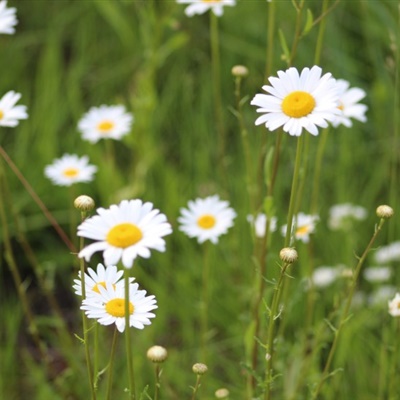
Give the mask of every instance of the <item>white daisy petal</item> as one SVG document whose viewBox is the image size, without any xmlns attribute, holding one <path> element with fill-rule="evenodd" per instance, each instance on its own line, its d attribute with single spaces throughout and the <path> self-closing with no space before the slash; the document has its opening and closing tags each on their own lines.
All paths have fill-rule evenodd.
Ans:
<svg viewBox="0 0 400 400">
<path fill-rule="evenodd" d="M 236 0 L 213 0 L 215 1 L 209 0 L 177 0 L 177 3 L 186 4 L 190 5 L 185 9 L 185 13 L 189 18 L 197 14 L 202 14 L 210 10 L 217 16 L 219 17 L 223 15 L 223 6 L 233 6 L 236 4 Z"/>
<path fill-rule="evenodd" d="M 0 34 L 14 34 L 15 32 L 15 26 L 17 25 L 18 21 L 16 17 L 16 9 L 14 8 L 7 8 L 7 2 L 8 1 L 4 0 L 0 2 Z"/>
<path fill-rule="evenodd" d="M 13 91 L 8 91 L 0 100 L 0 126 L 14 127 L 18 125 L 20 119 L 28 119 L 28 115 L 26 111 L 26 106 L 20 105 L 15 105 L 20 98 L 21 98 L 21 94 L 17 93 Z M 1 32 L 1 12 L 0 14 L 0 34 Z"/>
</svg>

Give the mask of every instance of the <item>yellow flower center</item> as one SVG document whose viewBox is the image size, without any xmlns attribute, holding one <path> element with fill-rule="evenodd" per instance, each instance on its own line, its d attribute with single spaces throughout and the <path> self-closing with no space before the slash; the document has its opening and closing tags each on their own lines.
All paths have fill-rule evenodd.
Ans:
<svg viewBox="0 0 400 400">
<path fill-rule="evenodd" d="M 3 119 L 4 115 L 4 114 L 0 109 L 0 120 Z"/>
<path fill-rule="evenodd" d="M 72 178 L 77 176 L 79 172 L 79 170 L 75 168 L 68 168 L 63 171 L 63 175 L 68 178 Z"/>
<path fill-rule="evenodd" d="M 305 226 L 301 226 L 296 229 L 296 235 L 301 236 L 307 234 L 310 230 L 310 226 L 308 225 L 303 225 Z"/>
<path fill-rule="evenodd" d="M 316 103 L 314 97 L 308 93 L 303 91 L 294 91 L 286 96 L 283 100 L 282 105 L 282 111 L 288 116 L 294 118 L 300 118 L 305 116 L 311 113 L 315 107 Z"/>
<path fill-rule="evenodd" d="M 143 235 L 141 229 L 135 225 L 130 223 L 123 223 L 115 226 L 109 231 L 107 235 L 106 240 L 110 245 L 120 248 L 125 248 L 130 246 L 138 242 L 142 239 Z"/>
<path fill-rule="evenodd" d="M 207 214 L 204 215 L 197 219 L 197 222 L 198 226 L 204 229 L 210 229 L 215 226 L 216 222 L 216 220 L 214 216 Z"/>
<path fill-rule="evenodd" d="M 113 129 L 115 125 L 114 122 L 107 120 L 105 120 L 101 122 L 97 125 L 97 127 L 100 132 L 101 133 L 106 134 L 111 130 Z"/>
<path fill-rule="evenodd" d="M 105 304 L 105 308 L 107 313 L 115 317 L 124 317 L 125 315 L 125 299 L 121 298 L 116 298 L 109 301 Z M 133 314 L 134 310 L 134 306 L 130 301 L 129 303 L 129 315 Z"/>
<path fill-rule="evenodd" d="M 342 112 L 344 110 L 344 106 L 342 102 L 341 101 L 337 108 L 341 110 Z"/>
</svg>

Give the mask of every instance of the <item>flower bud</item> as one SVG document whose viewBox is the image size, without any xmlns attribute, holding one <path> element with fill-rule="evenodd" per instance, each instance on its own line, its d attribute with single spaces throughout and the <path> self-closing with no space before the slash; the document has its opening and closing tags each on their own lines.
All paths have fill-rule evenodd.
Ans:
<svg viewBox="0 0 400 400">
<path fill-rule="evenodd" d="M 165 361 L 167 359 L 168 355 L 167 351 L 164 347 L 155 345 L 148 349 L 147 354 L 147 358 L 153 362 L 156 363 L 161 363 Z"/>
<path fill-rule="evenodd" d="M 248 68 L 242 65 L 236 65 L 232 68 L 231 72 L 233 76 L 242 78 L 247 76 L 249 73 L 249 72 Z"/>
<path fill-rule="evenodd" d="M 288 264 L 292 264 L 293 263 L 298 259 L 298 255 L 297 251 L 293 248 L 284 248 L 280 251 L 279 255 L 281 260 L 286 263 Z"/>
<path fill-rule="evenodd" d="M 93 199 L 90 197 L 86 195 L 79 195 L 74 201 L 74 206 L 79 210 L 85 212 L 93 210 L 94 206 L 95 208 L 95 203 Z"/>
<path fill-rule="evenodd" d="M 391 218 L 394 214 L 394 212 L 393 208 L 387 205 L 381 205 L 376 209 L 376 213 L 378 217 L 383 219 L 387 219 Z"/>
<path fill-rule="evenodd" d="M 197 363 L 193 365 L 192 369 L 195 374 L 199 375 L 203 375 L 207 372 L 208 368 L 205 364 L 201 363 Z"/>
<path fill-rule="evenodd" d="M 228 389 L 224 388 L 221 388 L 215 391 L 215 397 L 218 399 L 224 399 L 228 398 L 229 394 L 229 393 Z"/>
</svg>

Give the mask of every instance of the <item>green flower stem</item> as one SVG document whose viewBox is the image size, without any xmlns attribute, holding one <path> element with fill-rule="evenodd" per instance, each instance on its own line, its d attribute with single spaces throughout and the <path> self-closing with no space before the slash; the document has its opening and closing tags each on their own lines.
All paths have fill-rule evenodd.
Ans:
<svg viewBox="0 0 400 400">
<path fill-rule="evenodd" d="M 363 264 L 371 248 L 383 226 L 385 219 L 381 219 L 378 225 L 376 226 L 375 231 L 367 246 L 359 260 L 355 269 L 352 282 L 347 299 L 338 324 L 337 328 L 334 333 L 334 339 L 332 344 L 330 350 L 325 366 L 318 384 L 311 398 L 316 400 L 326 379 L 328 378 L 330 369 L 333 359 L 334 354 L 337 347 L 341 331 L 345 323 L 347 322 L 350 308 L 355 290 L 357 285 L 358 278 Z"/>
<path fill-rule="evenodd" d="M 204 243 L 203 263 L 202 274 L 202 286 L 201 309 L 201 339 L 200 356 L 203 363 L 207 363 L 207 348 L 208 322 L 209 297 L 210 295 L 209 291 L 210 273 L 210 265 L 209 258 L 210 248 L 209 243 Z"/>
<path fill-rule="evenodd" d="M 225 139 L 225 131 L 222 108 L 221 91 L 220 66 L 219 32 L 218 31 L 218 17 L 214 13 L 210 12 L 210 35 L 211 57 L 212 68 L 213 86 L 213 90 L 215 113 L 216 122 L 218 137 L 218 158 L 224 171 Z"/>
<path fill-rule="evenodd" d="M 94 386 L 97 391 L 98 384 L 99 362 L 99 325 L 96 320 L 94 328 L 94 353 L 93 366 Z"/>
<path fill-rule="evenodd" d="M 159 363 L 156 363 L 155 366 L 155 387 L 154 400 L 158 400 L 159 399 L 160 383 L 160 367 Z"/>
<path fill-rule="evenodd" d="M 298 183 L 300 173 L 301 159 L 302 149 L 304 138 L 302 134 L 300 137 L 298 137 L 296 153 L 295 166 L 292 182 L 291 192 L 289 206 L 287 221 L 287 228 L 284 247 L 289 247 L 291 242 L 291 237 L 293 222 L 293 218 L 295 210 L 295 205 L 297 197 L 297 193 Z"/>
<path fill-rule="evenodd" d="M 45 216 L 51 224 L 56 231 L 59 236 L 66 245 L 70 250 L 71 252 L 76 253 L 76 248 L 66 234 L 52 215 L 28 182 L 16 166 L 3 148 L 4 147 L 0 146 L 0 154 L 20 181 L 32 198 L 36 203 L 42 211 Z"/>
<path fill-rule="evenodd" d="M 265 78 L 265 82 L 271 74 L 273 66 L 274 56 L 275 30 L 276 3 L 276 1 L 272 1 L 272 2 L 268 4 L 269 8 L 268 12 L 267 33 L 266 61 Z"/>
<path fill-rule="evenodd" d="M 316 214 L 318 207 L 318 203 L 320 187 L 320 180 L 322 161 L 326 146 L 327 142 L 329 129 L 327 128 L 322 131 L 320 140 L 319 141 L 317 151 L 315 165 L 313 180 L 313 188 L 311 198 L 311 212 Z"/>
<path fill-rule="evenodd" d="M 136 395 L 133 363 L 131 342 L 130 319 L 130 314 L 129 307 L 130 303 L 129 296 L 129 269 L 124 268 L 124 275 L 125 297 L 125 337 L 126 353 L 128 374 L 129 384 L 129 393 L 131 399 L 135 399 Z"/>
<path fill-rule="evenodd" d="M 278 310 L 278 306 L 280 301 L 282 289 L 287 268 L 292 264 L 284 263 L 281 269 L 281 272 L 277 283 L 275 287 L 275 291 L 273 295 L 271 308 L 269 311 L 269 317 L 267 338 L 266 347 L 267 354 L 268 356 L 266 360 L 265 386 L 264 399 L 269 400 L 271 397 L 271 390 L 270 390 L 272 378 L 273 345 L 275 322 L 279 315 Z"/>
<path fill-rule="evenodd" d="M 288 61 L 288 66 L 291 66 L 296 55 L 299 42 L 301 37 L 302 17 L 302 13 L 304 6 L 304 4 L 305 0 L 301 0 L 298 5 L 296 1 L 292 1 L 296 10 L 297 14 L 296 16 L 295 31 L 294 39 L 290 53 L 290 58 Z"/>
<path fill-rule="evenodd" d="M 90 352 L 89 347 L 89 334 L 88 321 L 86 315 L 84 311 L 82 311 L 83 338 L 84 340 L 85 354 L 87 370 L 92 400 L 96 400 L 96 393 L 94 383 L 92 365 Z M 80 273 L 81 279 L 82 297 L 82 301 L 86 298 L 85 275 L 85 262 L 83 258 L 80 258 Z M 81 250 L 84 246 L 84 238 L 80 236 L 79 247 Z M 86 217 L 86 213 L 81 211 L 81 218 L 82 222 Z"/>
<path fill-rule="evenodd" d="M 314 59 L 314 63 L 315 65 L 319 65 L 321 57 L 321 54 L 323 46 L 323 42 L 326 26 L 326 18 L 323 17 L 326 15 L 328 6 L 329 0 L 323 0 L 322 11 L 322 18 L 320 22 L 317 39 L 315 53 Z"/>
<path fill-rule="evenodd" d="M 201 375 L 197 375 L 196 382 L 196 383 L 193 389 L 193 392 L 191 400 L 195 400 L 196 398 L 197 393 L 200 387 Z"/>
<path fill-rule="evenodd" d="M 108 379 L 107 383 L 106 400 L 111 400 L 112 385 L 113 379 L 113 370 L 115 355 L 116 346 L 118 337 L 118 331 L 116 327 L 115 326 L 113 337 L 111 350 L 110 359 L 108 367 Z"/>
</svg>

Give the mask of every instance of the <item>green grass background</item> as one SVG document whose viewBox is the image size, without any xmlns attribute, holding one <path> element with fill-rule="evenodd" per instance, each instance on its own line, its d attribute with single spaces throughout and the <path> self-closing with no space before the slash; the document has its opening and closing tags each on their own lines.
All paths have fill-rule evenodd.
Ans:
<svg viewBox="0 0 400 400">
<path fill-rule="evenodd" d="M 250 73 L 242 85 L 244 119 L 248 128 L 258 208 L 265 193 L 263 178 L 255 180 L 260 162 L 275 142 L 276 133 L 253 125 L 257 114 L 249 102 L 265 83 L 266 43 L 269 6 L 266 1 L 238 1 L 237 7 L 227 7 L 219 23 L 221 62 L 221 92 L 227 137 L 225 159 L 219 161 L 213 98 L 208 14 L 186 18 L 183 6 L 171 1 L 61 1 L 17 0 L 8 4 L 17 7 L 19 23 L 15 35 L 0 35 L 0 96 L 11 89 L 23 94 L 20 103 L 28 106 L 29 118 L 14 129 L 1 128 L 0 143 L 65 230 L 69 233 L 80 218 L 71 205 L 77 194 L 90 194 L 99 206 L 106 207 L 123 199 L 138 198 L 153 202 L 167 216 L 175 231 L 167 240 L 167 252 L 136 263 L 133 273 L 140 284 L 157 297 L 159 308 L 151 326 L 134 334 L 135 367 L 139 389 L 152 384 L 152 370 L 144 352 L 153 344 L 164 344 L 170 355 L 163 372 L 163 398 L 178 399 L 189 398 L 195 379 L 190 367 L 198 360 L 198 328 L 203 248 L 177 230 L 178 211 L 191 199 L 216 194 L 229 201 L 238 214 L 234 228 L 215 246 L 209 245 L 212 273 L 210 368 L 200 391 L 207 400 L 218 387 L 228 386 L 232 399 L 243 399 L 246 375 L 244 338 L 250 322 L 254 279 L 253 242 L 246 215 L 255 211 L 250 205 L 246 187 L 246 171 L 238 122 L 230 109 L 235 106 L 234 81 L 230 71 L 235 64 L 248 66 Z M 320 65 L 325 71 L 367 91 L 368 123 L 355 122 L 352 128 L 331 129 L 323 159 L 318 209 L 321 220 L 310 246 L 298 244 L 300 260 L 293 268 L 284 339 L 279 343 L 277 398 L 307 399 L 310 385 L 315 383 L 321 361 L 315 359 L 309 375 L 296 394 L 292 394 L 304 342 L 302 328 L 307 310 L 304 292 L 304 279 L 311 266 L 345 264 L 352 268 L 373 232 L 376 206 L 387 203 L 398 210 L 399 128 L 398 77 L 399 1 L 341 1 L 327 17 Z M 17 239 L 15 223 L 10 213 L 8 222 L 19 267 L 45 339 L 58 362 L 57 376 L 49 378 L 37 360 L 5 259 L 1 260 L 1 394 L 6 399 L 88 399 L 88 390 L 84 379 L 83 346 L 76 340 L 74 352 L 82 371 L 72 368 L 63 358 L 60 341 L 29 263 Z M 334 367 L 344 368 L 328 383 L 323 399 L 378 399 L 381 369 L 387 372 L 395 326 L 385 303 L 376 308 L 364 306 L 356 311 L 342 338 Z M 60 301 L 71 331 L 81 333 L 78 303 L 70 286 L 77 270 L 77 258 L 69 252 L 11 170 L 3 163 L 9 191 L 0 195 L 6 207 L 16 213 L 39 262 L 42 273 Z M 76 126 L 79 119 L 91 106 L 125 104 L 135 117 L 132 133 L 119 142 L 91 144 L 82 140 Z M 87 155 L 99 170 L 92 184 L 79 184 L 71 189 L 53 186 L 42 174 L 45 166 L 66 152 Z M 273 203 L 281 226 L 285 225 L 297 142 L 285 134 Z M 329 208 L 339 202 L 353 202 L 369 209 L 369 218 L 347 234 L 328 231 L 326 220 Z M 276 29 L 281 29 L 290 47 L 294 36 L 295 11 L 291 1 L 276 1 Z M 319 138 L 309 137 L 306 155 L 308 162 L 300 210 L 310 212 L 313 170 Z M 318 26 L 301 39 L 293 65 L 300 69 L 313 64 Z M 314 324 L 320 326 L 335 302 L 343 298 L 345 288 L 339 284 L 320 294 Z M 272 238 L 268 274 L 269 279 L 276 275 L 279 250 L 284 244 L 278 231 Z M 379 245 L 398 239 L 398 217 L 393 218 L 380 236 Z M 276 32 L 271 73 L 287 68 Z M 115 396 L 122 396 L 126 381 L 121 346 L 121 359 L 116 366 Z M 305 1 L 305 6 L 317 17 L 321 11 L 322 1 Z M 106 330 L 103 362 L 108 360 L 110 337 Z M 97 255 L 89 265 L 94 266 L 101 260 Z M 327 343 L 330 339 L 329 330 L 324 330 Z M 391 283 L 399 285 L 397 273 Z M 222 163 L 226 173 L 219 173 Z"/>
</svg>

